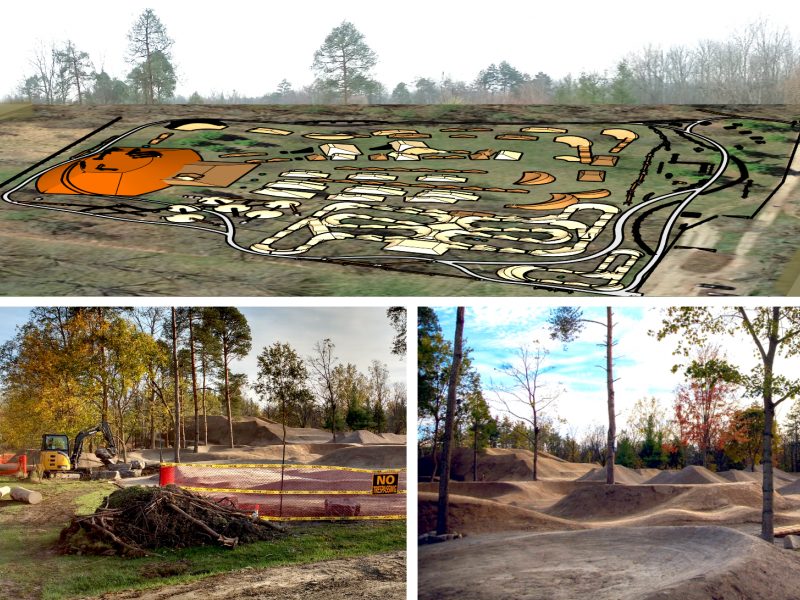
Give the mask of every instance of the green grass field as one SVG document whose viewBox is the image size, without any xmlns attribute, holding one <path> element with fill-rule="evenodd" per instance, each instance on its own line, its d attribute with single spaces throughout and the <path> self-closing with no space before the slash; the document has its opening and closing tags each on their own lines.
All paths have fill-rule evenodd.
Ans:
<svg viewBox="0 0 800 600">
<path fill-rule="evenodd" d="M 7 495 L 0 503 L 0 600 L 56 600 L 92 596 L 116 590 L 152 588 L 165 584 L 182 583 L 249 567 L 259 568 L 287 564 L 304 563 L 406 549 L 406 522 L 401 520 L 388 521 L 324 522 L 291 525 L 289 535 L 274 540 L 242 545 L 232 550 L 214 546 L 206 546 L 180 550 L 158 549 L 163 557 L 125 558 L 114 556 L 56 555 L 52 547 L 72 514 L 91 514 L 116 487 L 104 482 L 46 481 L 40 484 L 25 483 L 24 487 L 42 492 L 43 502 L 36 506 L 10 501 Z M 19 483 L 10 477 L 0 477 L 0 485 L 13 485 Z"/>
</svg>

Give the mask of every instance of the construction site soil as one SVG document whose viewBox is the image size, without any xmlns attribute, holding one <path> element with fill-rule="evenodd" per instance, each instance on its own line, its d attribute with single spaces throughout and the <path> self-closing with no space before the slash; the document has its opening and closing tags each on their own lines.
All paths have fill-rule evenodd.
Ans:
<svg viewBox="0 0 800 600">
<path fill-rule="evenodd" d="M 716 473 L 697 465 L 674 471 L 615 467 L 615 485 L 606 484 L 606 470 L 599 465 L 573 464 L 540 452 L 537 463 L 538 481 L 532 481 L 532 453 L 519 450 L 493 449 L 477 458 L 478 481 L 473 481 L 473 454 L 470 448 L 455 449 L 450 489 L 449 530 L 470 536 L 466 539 L 420 548 L 420 598 L 569 598 L 573 599 L 694 598 L 800 598 L 795 591 L 800 585 L 800 559 L 796 554 L 765 543 L 755 535 L 760 529 L 762 506 L 761 469 Z M 775 526 L 800 523 L 800 480 L 797 475 L 775 470 Z M 429 456 L 420 460 L 419 509 L 419 534 L 435 530 L 439 481 L 429 482 L 433 464 Z M 767 584 L 772 577 L 784 579 L 777 588 Z"/>
<path fill-rule="evenodd" d="M 185 584 L 175 585 L 146 590 L 133 590 L 106 594 L 86 600 L 235 600 L 243 598 L 255 600 L 349 600 L 355 598 L 380 598 L 384 600 L 406 600 L 406 551 L 397 551 L 357 557 L 233 572 L 215 576 Z"/>
</svg>

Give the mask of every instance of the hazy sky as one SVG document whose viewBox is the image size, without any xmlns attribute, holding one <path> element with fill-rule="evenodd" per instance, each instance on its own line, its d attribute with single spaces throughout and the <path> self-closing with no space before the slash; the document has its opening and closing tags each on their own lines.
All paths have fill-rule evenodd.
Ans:
<svg viewBox="0 0 800 600">
<path fill-rule="evenodd" d="M 247 373 L 251 383 L 256 381 L 257 373 L 257 356 L 263 348 L 279 341 L 290 344 L 295 351 L 303 357 L 313 353 L 313 346 L 317 341 L 329 338 L 335 345 L 334 354 L 341 363 L 354 363 L 364 374 L 373 359 L 378 359 L 387 365 L 392 381 L 406 381 L 406 361 L 390 353 L 390 345 L 395 333 L 386 315 L 386 308 L 365 307 L 351 308 L 334 307 L 316 308 L 269 308 L 239 307 L 250 325 L 253 342 L 253 349 L 248 357 L 232 364 L 231 371 Z M 28 319 L 30 308 L 2 307 L 0 311 L 0 345 L 14 336 L 16 326 L 24 324 Z"/>
<path fill-rule="evenodd" d="M 604 327 L 588 323 L 579 339 L 565 350 L 562 343 L 550 340 L 545 322 L 549 308 L 493 307 L 489 308 L 466 308 L 464 333 L 485 389 L 489 388 L 490 380 L 503 381 L 496 369 L 504 362 L 513 360 L 513 351 L 521 342 L 538 340 L 551 352 L 545 364 L 554 368 L 543 380 L 553 385 L 560 383 L 568 390 L 559 399 L 557 414 L 567 420 L 567 427 L 576 426 L 579 434 L 591 423 L 608 424 L 605 371 L 597 366 L 605 364 Z M 618 431 L 624 428 L 631 408 L 640 398 L 656 396 L 664 406 L 671 407 L 676 386 L 684 381 L 681 370 L 674 376 L 669 369 L 686 358 L 671 355 L 677 344 L 676 335 L 660 341 L 646 333 L 658 329 L 664 316 L 658 308 L 614 308 L 615 320 L 614 336 L 618 343 L 614 350 L 615 399 Z M 730 362 L 748 371 L 757 363 L 753 355 L 754 344 L 749 339 L 722 336 L 712 342 L 720 343 Z M 435 308 L 447 340 L 453 340 L 456 308 Z M 776 360 L 776 372 L 796 378 L 800 358 Z M 605 308 L 584 308 L 586 318 L 605 322 Z M 494 394 L 486 390 L 484 396 L 498 415 L 502 406 Z M 787 399 L 778 409 L 780 418 L 788 411 L 792 401 Z M 753 400 L 741 399 L 742 406 L 748 406 Z"/>
<path fill-rule="evenodd" d="M 742 29 L 758 15 L 798 30 L 797 20 L 789 18 L 792 3 L 787 0 L 708 2 L 682 0 L 653 4 L 633 0 L 553 2 L 508 1 L 500 2 L 472 2 L 461 0 L 404 0 L 398 3 L 378 4 L 361 0 L 282 2 L 244 0 L 226 4 L 204 0 L 128 0 L 81 6 L 53 0 L 31 2 L 4 2 L 0 43 L 0 94 L 6 93 L 31 69 L 26 62 L 37 40 L 71 40 L 110 74 L 123 78 L 132 67 L 124 62 L 128 30 L 144 8 L 153 8 L 175 41 L 172 49 L 180 78 L 176 94 L 240 91 L 242 95 L 257 96 L 274 91 L 281 80 L 286 78 L 297 88 L 313 81 L 312 58 L 328 33 L 346 19 L 354 24 L 380 59 L 374 73 L 391 91 L 398 82 L 410 83 L 416 76 L 438 78 L 444 73 L 469 82 L 487 65 L 505 60 L 520 70 L 533 75 L 541 70 L 556 79 L 567 74 L 611 68 L 626 52 L 638 50 L 648 43 L 665 47 L 675 44 L 691 46 L 701 39 L 725 39 L 734 29 Z"/>
</svg>

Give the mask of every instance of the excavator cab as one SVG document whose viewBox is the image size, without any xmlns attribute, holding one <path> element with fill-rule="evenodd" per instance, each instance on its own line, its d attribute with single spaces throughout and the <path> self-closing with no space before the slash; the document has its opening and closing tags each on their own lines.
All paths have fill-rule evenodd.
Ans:
<svg viewBox="0 0 800 600">
<path fill-rule="evenodd" d="M 102 433 L 107 443 L 107 448 L 98 450 L 95 455 L 104 449 L 103 456 L 97 455 L 105 464 L 114 464 L 117 459 L 117 450 L 111 430 L 106 421 L 78 432 L 70 451 L 70 442 L 67 435 L 59 434 L 44 434 L 42 443 L 41 462 L 48 477 L 54 477 L 57 473 L 80 474 L 88 473 L 88 469 L 82 469 L 78 467 L 82 451 L 84 440 L 98 432 Z"/>
<path fill-rule="evenodd" d="M 49 472 L 67 471 L 71 468 L 70 453 L 70 444 L 68 436 L 61 434 L 44 434 L 42 443 L 41 454 L 41 462 L 45 472 Z"/>
</svg>

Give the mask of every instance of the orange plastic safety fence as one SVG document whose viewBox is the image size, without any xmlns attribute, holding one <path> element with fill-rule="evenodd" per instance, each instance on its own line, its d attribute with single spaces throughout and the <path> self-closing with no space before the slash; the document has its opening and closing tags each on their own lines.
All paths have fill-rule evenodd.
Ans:
<svg viewBox="0 0 800 600">
<path fill-rule="evenodd" d="M 406 500 L 407 482 L 405 469 L 392 469 L 374 470 L 312 465 L 286 465 L 282 473 L 281 465 L 214 465 L 162 463 L 162 482 L 172 482 L 181 487 L 198 492 L 242 510 L 253 511 L 258 507 L 259 516 L 275 520 L 378 519 L 406 519 Z"/>
</svg>

